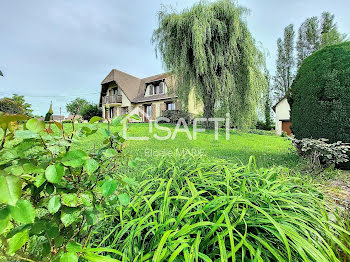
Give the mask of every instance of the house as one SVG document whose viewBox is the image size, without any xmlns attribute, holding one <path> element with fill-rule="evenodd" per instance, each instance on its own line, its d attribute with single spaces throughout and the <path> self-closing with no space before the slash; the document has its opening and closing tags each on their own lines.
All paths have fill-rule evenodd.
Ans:
<svg viewBox="0 0 350 262">
<path fill-rule="evenodd" d="M 288 102 L 286 97 L 282 97 L 273 107 L 273 109 L 275 113 L 275 125 L 276 135 L 281 135 L 284 131 L 287 135 L 291 135 L 292 133 L 290 128 L 291 124 L 290 117 L 290 106 Z"/>
<path fill-rule="evenodd" d="M 69 115 L 69 116 L 65 118 L 65 120 L 72 121 L 74 117 L 75 121 L 81 121 L 82 120 L 82 116 L 80 115 L 74 115 L 76 116 L 72 115 Z"/>
<path fill-rule="evenodd" d="M 65 118 L 65 116 L 61 115 L 52 115 L 51 118 L 51 120 L 59 122 L 64 120 Z M 45 119 L 45 117 L 42 117 L 38 118 L 38 120 L 44 121 Z"/>
<path fill-rule="evenodd" d="M 99 104 L 102 109 L 104 119 L 111 119 L 115 116 L 122 116 L 132 111 L 136 108 L 140 109 L 144 112 L 143 116 L 140 115 L 142 122 L 152 121 L 161 115 L 164 110 L 178 110 L 181 102 L 175 94 L 176 86 L 175 76 L 165 73 L 141 79 L 118 70 L 114 69 L 105 77 L 101 84 L 101 88 Z M 194 92 L 191 92 L 188 101 L 188 112 L 195 115 L 201 114 L 203 111 L 203 107 L 201 102 L 196 101 Z"/>
</svg>

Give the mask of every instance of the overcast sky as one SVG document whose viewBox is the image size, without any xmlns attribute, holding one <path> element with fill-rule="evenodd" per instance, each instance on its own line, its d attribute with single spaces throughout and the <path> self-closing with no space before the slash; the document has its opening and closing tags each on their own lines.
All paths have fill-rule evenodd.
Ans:
<svg viewBox="0 0 350 262">
<path fill-rule="evenodd" d="M 44 115 L 48 110 L 50 101 L 53 101 L 54 114 L 59 114 L 59 107 L 66 115 L 65 104 L 76 97 L 83 97 L 92 102 L 98 102 L 101 81 L 113 67 L 139 77 L 145 77 L 163 72 L 161 61 L 156 58 L 153 46 L 150 41 L 152 33 L 157 25 L 157 13 L 163 5 L 171 5 L 180 10 L 191 5 L 197 1 L 187 0 L 137 0 L 131 1 L 101 0 L 97 1 L 79 0 L 70 1 L 56 0 L 21 0 L 0 0 L 0 23 L 1 27 L 0 54 L 0 68 L 6 77 L 0 79 L 0 97 L 9 96 L 14 93 L 25 95 L 27 100 L 31 103 L 35 114 Z M 340 31 L 350 34 L 350 1 L 342 0 L 325 1 L 317 0 L 239 0 L 239 4 L 249 8 L 252 13 L 247 17 L 248 25 L 256 41 L 260 42 L 269 55 L 267 59 L 268 68 L 273 72 L 276 58 L 276 39 L 282 35 L 284 27 L 291 23 L 298 27 L 305 18 L 312 16 L 319 15 L 324 11 L 329 11 L 335 14 Z"/>
</svg>

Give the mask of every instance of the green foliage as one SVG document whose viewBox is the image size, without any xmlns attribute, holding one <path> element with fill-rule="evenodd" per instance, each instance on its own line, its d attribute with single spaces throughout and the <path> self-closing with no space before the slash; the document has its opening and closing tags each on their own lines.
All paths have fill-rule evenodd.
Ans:
<svg viewBox="0 0 350 262">
<path fill-rule="evenodd" d="M 86 100 L 82 98 L 76 98 L 76 99 L 66 104 L 66 108 L 67 112 L 68 112 L 73 115 L 76 114 L 82 115 L 83 110 L 89 105 L 91 104 Z"/>
<path fill-rule="evenodd" d="M 51 119 L 52 113 L 51 115 L 48 111 L 45 116 L 44 121 L 49 122 L 47 121 L 51 121 Z"/>
<path fill-rule="evenodd" d="M 192 118 L 191 114 L 183 110 L 164 110 L 161 116 L 169 119 L 171 121 L 168 123 L 174 123 L 176 124 L 180 118 L 183 118 L 186 122 L 188 124 L 191 122 Z M 159 123 L 162 123 L 162 121 L 159 121 Z"/>
<path fill-rule="evenodd" d="M 293 140 L 293 143 L 296 148 L 299 155 L 307 159 L 310 166 L 310 168 L 316 169 L 319 168 L 328 168 L 333 165 L 333 166 L 342 163 L 348 162 L 349 158 L 347 154 L 350 150 L 350 144 L 345 144 L 340 141 L 330 144 L 327 139 L 319 139 L 317 140 L 313 139 L 305 138 L 300 140 L 296 139 Z"/>
<path fill-rule="evenodd" d="M 84 120 L 88 120 L 89 121 L 92 117 L 96 116 L 100 117 L 102 116 L 102 112 L 101 108 L 97 105 L 91 104 L 89 104 L 85 106 L 84 109 L 81 110 L 80 113 Z"/>
<path fill-rule="evenodd" d="M 111 257 L 118 260 L 145 261 L 153 259 L 153 261 L 218 261 L 219 257 L 225 261 L 337 261 L 340 253 L 350 255 L 350 250 L 339 240 L 337 236 L 349 234 L 342 226 L 334 224 L 327 216 L 327 212 L 332 211 L 325 206 L 320 192 L 302 182 L 306 179 L 286 176 L 288 170 L 279 168 L 263 169 L 256 169 L 253 157 L 247 166 L 231 164 L 221 160 L 211 161 L 189 157 L 158 159 L 157 165 L 147 166 L 138 178 L 140 184 L 134 188 L 135 195 L 128 204 L 120 207 L 117 214 L 102 222 L 99 232 L 94 233 L 92 242 L 96 250 L 109 252 Z"/>
<path fill-rule="evenodd" d="M 25 102 L 24 96 L 20 96 L 16 94 L 12 94 L 14 95 L 10 98 L 7 97 L 0 99 L 0 112 L 2 112 L 12 114 L 24 114 L 29 116 L 33 116 L 32 115 L 33 110 L 31 108 L 31 104 Z"/>
<path fill-rule="evenodd" d="M 335 16 L 328 12 L 323 12 L 321 18 L 315 17 L 307 18 L 301 25 L 298 31 L 298 39 L 296 47 L 297 51 L 297 59 L 298 67 L 300 67 L 304 59 L 310 55 L 314 52 L 324 47 L 340 43 L 346 40 L 346 35 L 339 32 L 336 24 L 334 21 Z"/>
<path fill-rule="evenodd" d="M 276 63 L 276 75 L 274 78 L 274 92 L 278 99 L 282 98 L 286 94 L 290 87 L 294 78 L 294 69 L 295 65 L 294 50 L 294 36 L 295 38 L 294 26 L 291 24 L 284 29 L 284 39 L 279 38 L 277 41 L 278 51 L 278 57 Z"/>
<path fill-rule="evenodd" d="M 106 143 L 96 152 L 87 153 L 81 150 L 73 149 L 80 140 L 85 139 L 97 132 L 99 128 L 94 122 L 99 117 L 94 117 L 90 124 L 77 129 L 73 123 L 70 131 L 64 128 L 61 123 L 54 122 L 54 126 L 60 131 L 56 135 L 51 128 L 51 123 L 47 127 L 44 122 L 21 115 L 0 115 L 0 123 L 4 135 L 3 139 L 4 143 L 0 149 L 0 242 L 1 257 L 7 260 L 50 261 L 78 261 L 78 256 L 87 252 L 91 257 L 98 254 L 94 251 L 89 249 L 88 245 L 92 232 L 104 218 L 106 208 L 110 206 L 110 201 L 116 199 L 113 204 L 115 208 L 129 204 L 130 198 L 125 189 L 129 185 L 124 180 L 123 176 L 116 172 L 116 167 L 127 166 L 127 162 L 130 157 L 123 152 L 125 139 L 117 132 L 110 132 L 109 128 L 104 130 Z M 78 241 L 84 244 L 79 246 L 72 241 Z M 24 125 L 18 125 L 17 121 L 25 121 Z M 105 183 L 109 187 L 105 194 Z"/>
<path fill-rule="evenodd" d="M 190 92 L 194 90 L 197 97 L 203 101 L 204 107 L 204 118 L 213 118 L 215 111 L 225 114 L 229 112 L 235 125 L 242 128 L 249 127 L 256 121 L 256 109 L 261 100 L 260 96 L 265 86 L 265 79 L 262 73 L 264 66 L 264 56 L 257 47 L 244 19 L 247 10 L 236 5 L 233 1 L 220 0 L 213 2 L 206 2 L 202 1 L 190 8 L 179 13 L 171 11 L 163 10 L 159 13 L 159 27 L 154 32 L 152 40 L 167 69 L 175 75 L 177 84 L 177 93 L 183 102 L 182 106 L 186 108 Z"/>
<path fill-rule="evenodd" d="M 3 98 L 1 99 L 0 100 L 0 112 L 8 113 L 13 114 L 18 114 L 22 113 L 22 109 L 20 105 L 19 105 L 10 98 Z"/>
<path fill-rule="evenodd" d="M 329 139 L 330 144 L 338 141 L 342 141 L 346 143 L 350 143 L 350 122 L 346 120 L 350 118 L 350 85 L 350 41 L 342 44 L 327 47 L 317 52 L 305 59 L 299 70 L 288 97 L 288 101 L 291 107 L 291 116 L 292 124 L 291 128 L 294 134 L 297 139 L 308 138 L 318 139 L 323 138 Z"/>
</svg>

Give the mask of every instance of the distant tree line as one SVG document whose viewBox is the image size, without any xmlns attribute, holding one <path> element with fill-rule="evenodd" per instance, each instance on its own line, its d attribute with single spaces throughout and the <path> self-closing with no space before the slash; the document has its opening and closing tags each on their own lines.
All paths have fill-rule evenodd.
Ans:
<svg viewBox="0 0 350 262">
<path fill-rule="evenodd" d="M 284 28 L 284 34 L 283 39 L 279 38 L 277 41 L 277 51 L 278 51 L 276 63 L 276 73 L 273 79 L 273 94 L 276 100 L 280 99 L 287 93 L 291 86 L 297 71 L 305 58 L 306 58 L 316 51 L 324 47 L 346 41 L 347 35 L 339 32 L 334 15 L 328 12 L 323 12 L 321 16 L 319 17 L 314 16 L 307 19 L 299 26 L 296 43 L 295 40 L 296 35 L 293 23 Z"/>
<path fill-rule="evenodd" d="M 76 98 L 76 99 L 66 104 L 66 110 L 72 115 L 76 114 L 81 115 L 84 120 L 89 120 L 94 116 L 102 116 L 102 111 L 98 105 L 96 104 L 91 103 L 86 100 L 82 98 Z"/>
<path fill-rule="evenodd" d="M 28 116 L 33 117 L 33 111 L 31 107 L 31 104 L 26 102 L 24 96 L 13 94 L 13 96 L 11 97 L 5 97 L 0 99 L 0 112 L 12 114 L 23 114 Z"/>
</svg>

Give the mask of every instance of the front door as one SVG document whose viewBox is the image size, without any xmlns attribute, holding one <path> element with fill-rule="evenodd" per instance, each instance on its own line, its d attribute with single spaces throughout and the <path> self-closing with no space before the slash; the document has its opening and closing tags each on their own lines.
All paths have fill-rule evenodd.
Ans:
<svg viewBox="0 0 350 262">
<path fill-rule="evenodd" d="M 289 137 L 292 133 L 290 127 L 291 126 L 291 122 L 289 121 L 282 121 L 282 131 L 285 132 Z"/>
</svg>

